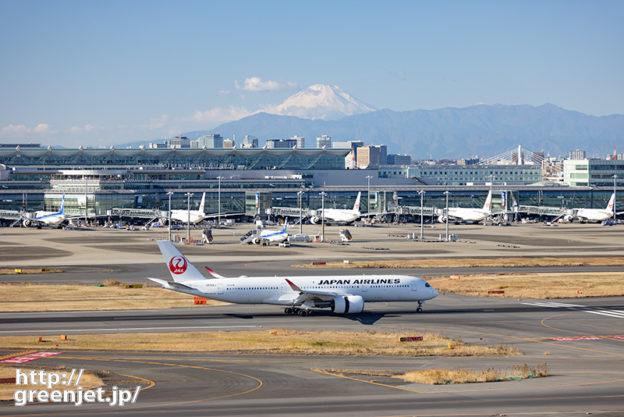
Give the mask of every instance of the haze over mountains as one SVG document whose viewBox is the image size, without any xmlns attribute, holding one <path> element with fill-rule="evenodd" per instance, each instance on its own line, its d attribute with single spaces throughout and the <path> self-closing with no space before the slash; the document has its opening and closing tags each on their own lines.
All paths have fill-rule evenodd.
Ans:
<svg viewBox="0 0 624 417">
<path fill-rule="evenodd" d="M 367 144 L 387 144 L 389 153 L 407 153 L 418 159 L 433 158 L 464 158 L 476 155 L 487 157 L 512 149 L 519 144 L 532 151 L 545 151 L 553 156 L 560 155 L 577 148 L 588 150 L 588 157 L 597 154 L 601 157 L 612 151 L 615 144 L 624 149 L 624 115 L 594 116 L 564 109 L 552 104 L 545 104 L 537 107 L 528 105 L 477 105 L 464 108 L 448 108 L 410 111 L 376 110 L 354 98 L 338 87 L 318 84 L 292 95 L 279 105 L 265 107 L 263 111 L 233 122 L 224 123 L 209 131 L 188 132 L 187 136 L 195 138 L 204 133 L 219 133 L 226 137 L 231 137 L 235 131 L 239 143 L 244 135 L 249 134 L 264 140 L 270 138 L 286 138 L 296 135 L 305 137 L 307 147 L 315 147 L 315 138 L 323 134 L 331 136 L 334 141 L 362 140 Z"/>
</svg>

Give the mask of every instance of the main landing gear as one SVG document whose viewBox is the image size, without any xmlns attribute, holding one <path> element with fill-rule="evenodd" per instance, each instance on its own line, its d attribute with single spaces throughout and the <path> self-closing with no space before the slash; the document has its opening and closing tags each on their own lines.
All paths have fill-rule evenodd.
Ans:
<svg viewBox="0 0 624 417">
<path fill-rule="evenodd" d="M 296 307 L 286 307 L 284 310 L 285 314 L 292 315 L 298 315 L 303 317 L 312 315 L 312 311 L 307 309 L 304 309 Z"/>
<path fill-rule="evenodd" d="M 423 311 L 422 306 L 423 302 L 422 301 L 418 301 L 418 307 L 416 311 L 418 312 L 416 313 L 422 313 Z"/>
</svg>

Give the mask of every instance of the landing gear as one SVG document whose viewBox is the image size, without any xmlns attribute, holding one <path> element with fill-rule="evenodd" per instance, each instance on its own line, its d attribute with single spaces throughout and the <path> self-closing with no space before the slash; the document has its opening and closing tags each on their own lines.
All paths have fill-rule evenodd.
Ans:
<svg viewBox="0 0 624 417">
<path fill-rule="evenodd" d="M 418 312 L 416 313 L 422 313 L 423 311 L 422 306 L 423 302 L 422 301 L 418 301 L 418 307 L 416 311 Z"/>
<path fill-rule="evenodd" d="M 302 317 L 310 316 L 312 313 L 312 311 L 308 309 L 295 307 L 286 307 L 284 310 L 285 314 L 290 315 L 298 315 Z"/>
</svg>

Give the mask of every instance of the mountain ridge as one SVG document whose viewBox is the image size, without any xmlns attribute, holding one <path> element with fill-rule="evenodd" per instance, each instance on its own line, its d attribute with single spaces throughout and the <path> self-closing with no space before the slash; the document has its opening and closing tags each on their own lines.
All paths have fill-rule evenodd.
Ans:
<svg viewBox="0 0 624 417">
<path fill-rule="evenodd" d="M 240 137 L 249 134 L 263 139 L 274 138 L 285 138 L 295 135 L 306 137 L 309 148 L 317 136 L 328 133 L 334 141 L 362 140 L 367 144 L 387 144 L 389 153 L 407 153 L 418 159 L 429 158 L 463 158 L 475 155 L 490 156 L 506 151 L 520 144 L 531 151 L 545 151 L 554 155 L 560 155 L 578 148 L 587 150 L 589 155 L 599 151 L 601 157 L 624 139 L 624 115 L 594 116 L 571 110 L 567 110 L 548 102 L 539 106 L 524 105 L 482 104 L 466 107 L 449 107 L 432 110 L 397 111 L 386 109 L 348 116 L 335 120 L 313 120 L 292 116 L 275 115 L 262 112 L 235 121 L 222 124 L 211 130 L 190 132 L 195 137 L 205 133 L 220 133 L 227 137 L 234 131 Z"/>
</svg>

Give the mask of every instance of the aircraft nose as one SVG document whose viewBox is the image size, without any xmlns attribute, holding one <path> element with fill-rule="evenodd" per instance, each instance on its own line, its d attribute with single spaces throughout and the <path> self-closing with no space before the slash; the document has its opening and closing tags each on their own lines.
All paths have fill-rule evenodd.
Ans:
<svg viewBox="0 0 624 417">
<path fill-rule="evenodd" d="M 438 296 L 439 294 L 439 292 L 432 287 L 431 290 L 432 294 L 432 298 L 434 298 Z"/>
</svg>

